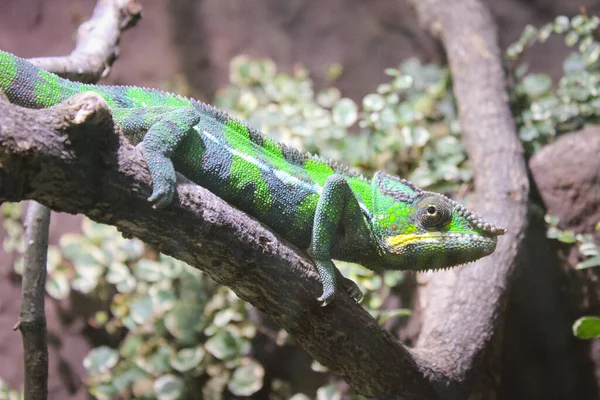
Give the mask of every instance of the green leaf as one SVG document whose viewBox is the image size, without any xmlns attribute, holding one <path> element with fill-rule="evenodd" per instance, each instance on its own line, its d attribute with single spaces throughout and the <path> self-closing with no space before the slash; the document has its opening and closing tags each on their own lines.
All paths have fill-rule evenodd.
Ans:
<svg viewBox="0 0 600 400">
<path fill-rule="evenodd" d="M 311 400 L 311 398 L 306 395 L 302 393 L 296 393 L 296 394 L 289 398 L 289 400 Z"/>
<path fill-rule="evenodd" d="M 118 262 L 113 262 L 109 267 L 106 276 L 106 280 L 108 283 L 115 284 L 125 280 L 131 276 L 130 270 L 125 264 Z"/>
<path fill-rule="evenodd" d="M 242 365 L 235 370 L 227 386 L 231 393 L 237 396 L 250 396 L 262 388 L 263 385 L 264 371 L 263 367 L 255 361 L 250 359 L 241 360 Z"/>
<path fill-rule="evenodd" d="M 412 140 L 414 144 L 418 147 L 424 147 L 427 143 L 429 140 L 431 135 L 430 134 L 428 130 L 421 126 L 417 126 L 412 129 Z"/>
<path fill-rule="evenodd" d="M 565 36 L 565 44 L 570 47 L 574 46 L 579 40 L 580 38 L 579 34 L 575 31 L 569 31 Z"/>
<path fill-rule="evenodd" d="M 376 93 L 372 93 L 364 97 L 363 102 L 363 106 L 366 111 L 379 111 L 383 109 L 385 105 L 385 100 L 382 95 Z"/>
<path fill-rule="evenodd" d="M 163 277 L 162 270 L 164 266 L 159 262 L 147 259 L 142 259 L 137 262 L 133 268 L 133 272 L 136 277 L 140 280 L 150 282 L 156 282 L 164 278 Z"/>
<path fill-rule="evenodd" d="M 600 266 L 600 255 L 599 255 L 592 257 L 580 262 L 576 265 L 576 269 L 583 269 Z"/>
<path fill-rule="evenodd" d="M 228 360 L 242 356 L 246 354 L 250 351 L 250 343 L 246 338 L 235 336 L 230 332 L 225 330 L 222 330 L 207 340 L 205 344 L 205 349 L 215 357 L 222 360 Z"/>
<path fill-rule="evenodd" d="M 587 65 L 591 65 L 595 63 L 600 57 L 600 43 L 596 42 L 594 42 L 588 46 L 582 54 L 583 59 L 584 61 Z"/>
<path fill-rule="evenodd" d="M 154 308 L 152 298 L 149 296 L 143 296 L 145 297 L 138 298 L 133 301 L 130 307 L 130 313 L 131 317 L 137 324 L 142 325 L 152 320 Z"/>
<path fill-rule="evenodd" d="M 538 40 L 543 43 L 544 42 L 549 38 L 552 33 L 553 29 L 553 23 L 549 23 L 544 25 L 539 29 L 538 34 Z"/>
<path fill-rule="evenodd" d="M 551 214 L 546 214 L 544 218 L 545 222 L 549 225 L 553 226 L 557 226 L 559 222 L 559 218 L 557 216 L 549 215 Z"/>
<path fill-rule="evenodd" d="M 171 356 L 170 361 L 170 365 L 176 370 L 180 372 L 185 372 L 193 369 L 197 367 L 203 359 L 205 355 L 205 350 L 201 347 L 196 347 L 192 348 L 188 348 L 178 351 L 175 355 Z"/>
<path fill-rule="evenodd" d="M 572 52 L 563 62 L 563 70 L 566 76 L 574 73 L 584 71 L 586 70 L 586 64 L 584 59 L 582 55 L 576 52 Z"/>
<path fill-rule="evenodd" d="M 534 126 L 522 126 L 519 130 L 519 136 L 522 141 L 529 142 L 533 141 L 539 136 L 539 132 L 537 130 Z"/>
<path fill-rule="evenodd" d="M 101 383 L 96 386 L 90 387 L 90 393 L 95 399 L 102 400 L 110 400 L 118 398 L 119 393 L 118 389 L 114 387 L 111 383 Z"/>
<path fill-rule="evenodd" d="M 388 320 L 392 318 L 406 317 L 412 315 L 412 310 L 408 309 L 400 308 L 399 309 L 387 310 L 383 311 L 380 315 L 379 319 L 379 323 L 382 324 L 386 322 Z"/>
<path fill-rule="evenodd" d="M 100 346 L 100 347 L 92 349 L 84 359 L 83 361 L 83 365 L 89 375 L 106 373 L 115 366 L 119 359 L 119 355 L 118 351 L 107 346 Z"/>
<path fill-rule="evenodd" d="M 343 98 L 336 102 L 332 109 L 332 113 L 333 121 L 337 124 L 344 127 L 348 127 L 354 124 L 358 117 L 358 108 L 355 102 L 348 98 Z"/>
<path fill-rule="evenodd" d="M 543 95 L 548 93 L 552 87 L 552 81 L 550 77 L 546 74 L 529 74 L 523 79 L 522 83 L 525 93 L 529 96 L 533 98 L 537 98 Z"/>
<path fill-rule="evenodd" d="M 581 28 L 585 23 L 587 18 L 585 16 L 578 14 L 580 15 L 575 15 L 571 20 L 571 27 L 575 29 Z"/>
<path fill-rule="evenodd" d="M 201 307 L 190 305 L 179 304 L 169 311 L 165 317 L 165 325 L 167 329 L 173 336 L 177 338 L 183 343 L 194 343 L 196 333 L 195 329 L 201 320 L 203 312 Z"/>
<path fill-rule="evenodd" d="M 519 42 L 523 43 L 527 43 L 537 35 L 537 29 L 532 25 L 528 24 L 524 29 L 519 40 Z"/>
<path fill-rule="evenodd" d="M 580 339 L 592 339 L 600 337 L 600 318 L 593 316 L 585 316 L 578 319 L 573 325 L 573 334 Z"/>
<path fill-rule="evenodd" d="M 316 400 L 341 400 L 342 397 L 341 392 L 335 385 L 325 385 L 327 386 L 320 387 L 317 391 L 317 393 Z"/>
<path fill-rule="evenodd" d="M 160 377 L 154 382 L 154 392 L 158 400 L 176 400 L 181 398 L 185 387 L 185 385 L 182 379 L 176 376 L 168 374 Z"/>
<path fill-rule="evenodd" d="M 68 276 L 64 273 L 60 272 L 57 272 L 49 276 L 46 285 L 46 290 L 51 297 L 57 300 L 61 300 L 66 298 L 69 296 L 71 287 L 70 288 Z"/>
<path fill-rule="evenodd" d="M 154 375 L 163 374 L 171 370 L 170 361 L 170 357 L 172 352 L 171 348 L 167 345 L 163 345 L 155 350 L 149 357 L 138 356 L 135 360 L 136 365 L 143 370 L 149 374 Z"/>
<path fill-rule="evenodd" d="M 561 242 L 569 244 L 577 242 L 576 241 L 576 240 L 574 232 L 570 230 L 566 230 L 564 231 L 559 231 L 558 234 L 557 239 Z"/>
<path fill-rule="evenodd" d="M 566 16 L 557 16 L 554 21 L 554 31 L 557 33 L 563 33 L 570 29 L 570 21 L 568 17 Z"/>
</svg>

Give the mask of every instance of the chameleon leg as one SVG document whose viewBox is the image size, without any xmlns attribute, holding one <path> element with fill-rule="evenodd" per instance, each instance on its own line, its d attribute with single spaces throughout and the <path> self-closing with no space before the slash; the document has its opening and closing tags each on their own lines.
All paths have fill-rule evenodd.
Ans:
<svg viewBox="0 0 600 400">
<path fill-rule="evenodd" d="M 325 306 L 331 303 L 335 298 L 337 287 L 336 268 L 331 259 L 331 249 L 334 243 L 336 231 L 342 219 L 362 218 L 359 204 L 346 180 L 340 175 L 336 174 L 328 177 L 325 183 L 316 208 L 311 241 L 308 251 L 314 262 L 322 281 L 323 287 L 323 293 L 318 299 Z M 342 284 L 357 301 L 361 296 L 360 291 L 354 282 L 345 278 Z"/>
<path fill-rule="evenodd" d="M 183 139 L 190 133 L 196 133 L 192 128 L 199 123 L 201 116 L 199 111 L 192 107 L 179 107 L 163 114 L 149 128 L 142 141 L 145 158 L 153 180 L 153 194 L 147 199 L 155 204 L 155 208 L 162 208 L 171 204 L 175 192 L 176 176 L 171 156 Z"/>
</svg>

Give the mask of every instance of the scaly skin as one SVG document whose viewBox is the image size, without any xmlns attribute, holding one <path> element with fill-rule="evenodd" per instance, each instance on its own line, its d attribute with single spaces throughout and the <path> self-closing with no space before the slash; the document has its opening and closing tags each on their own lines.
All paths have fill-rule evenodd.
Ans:
<svg viewBox="0 0 600 400">
<path fill-rule="evenodd" d="M 175 192 L 175 170 L 265 223 L 292 243 L 307 250 L 315 264 L 323 282 L 323 292 L 319 299 L 325 306 L 333 300 L 337 292 L 336 271 L 332 259 L 356 262 L 374 270 L 397 269 L 413 271 L 446 268 L 469 262 L 490 254 L 495 250 L 497 239 L 505 230 L 487 222 L 461 205 L 440 194 L 424 191 L 405 180 L 378 171 L 370 181 L 339 165 L 279 144 L 221 111 L 201 102 L 157 90 L 134 87 L 81 84 L 62 79 L 8 53 L 0 51 L 0 89 L 12 103 L 29 108 L 41 108 L 53 106 L 80 92 L 94 92 L 105 99 L 122 131 L 133 144 L 142 144 L 146 161 L 153 178 L 153 192 L 149 199 L 157 208 L 170 205 Z M 361 293 L 353 282 L 345 279 L 342 284 L 356 299 Z"/>
</svg>

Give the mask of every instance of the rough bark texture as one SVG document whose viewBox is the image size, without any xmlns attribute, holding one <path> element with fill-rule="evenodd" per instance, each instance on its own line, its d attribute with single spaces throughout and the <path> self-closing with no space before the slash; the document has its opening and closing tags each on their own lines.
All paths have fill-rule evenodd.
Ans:
<svg viewBox="0 0 600 400">
<path fill-rule="evenodd" d="M 48 395 L 48 360 L 47 333 L 45 311 L 45 294 L 48 239 L 48 230 L 50 219 L 50 209 L 40 204 L 32 202 L 29 207 L 27 216 L 25 233 L 26 249 L 24 255 L 24 268 L 22 284 L 21 310 L 20 319 L 18 326 L 23 338 L 25 374 L 24 391 L 25 398 L 29 400 L 45 400 Z"/>
<path fill-rule="evenodd" d="M 82 213 L 97 221 L 117 226 L 124 234 L 136 236 L 165 254 L 169 254 L 205 271 L 216 281 L 233 289 L 238 296 L 251 303 L 285 329 L 316 359 L 349 383 L 357 392 L 369 395 L 401 393 L 411 399 L 432 399 L 433 395 L 409 352 L 371 318 L 368 313 L 346 295 L 341 295 L 332 306 L 321 308 L 315 298 L 320 291 L 320 281 L 311 264 L 302 253 L 281 241 L 277 236 L 252 218 L 232 207 L 203 188 L 186 181 L 179 182 L 177 201 L 166 210 L 155 211 L 146 200 L 150 192 L 150 177 L 139 151 L 113 133 L 112 121 L 98 97 L 86 95 L 73 98 L 64 104 L 48 110 L 27 110 L 1 102 L 0 110 L 0 201 L 15 201 L 33 199 L 56 210 L 72 213 Z"/>
<path fill-rule="evenodd" d="M 474 395 L 492 399 L 499 383 L 498 372 L 499 356 L 493 352 L 500 340 L 502 317 L 508 295 L 510 281 L 517 262 L 518 251 L 527 227 L 527 204 L 529 188 L 522 148 L 518 140 L 508 105 L 495 25 L 487 8 L 478 0 L 468 0 L 449 2 L 442 0 L 422 0 L 414 2 L 420 22 L 441 38 L 449 60 L 465 143 L 474 170 L 478 209 L 491 220 L 507 228 L 507 234 L 499 240 L 498 248 L 493 255 L 469 266 L 430 276 L 427 286 L 420 292 L 424 309 L 422 330 L 417 345 L 417 351 L 431 362 L 431 379 L 445 392 L 446 398 L 464 399 Z"/>
<path fill-rule="evenodd" d="M 560 225 L 579 232 L 593 233 L 596 221 L 600 221 L 600 172 L 600 126 L 589 126 L 580 131 L 561 136 L 555 143 L 546 146 L 533 156 L 529 163 L 533 179 L 546 206 L 548 214 L 560 217 Z"/>
<path fill-rule="evenodd" d="M 22 283 L 21 309 L 19 327 L 23 338 L 24 358 L 24 397 L 29 400 L 44 400 L 48 398 L 48 345 L 45 309 L 46 268 L 50 219 L 51 213 L 50 209 L 38 203 L 31 202 L 28 211 L 25 236 L 26 240 L 24 269 Z M 70 79 L 91 82 L 97 82 L 116 58 L 118 51 L 118 44 L 121 32 L 133 26 L 139 19 L 141 9 L 134 0 L 99 0 L 90 19 L 79 27 L 76 47 L 68 57 L 41 58 L 29 60 L 36 65 Z"/>
<path fill-rule="evenodd" d="M 55 73 L 64 78 L 85 83 L 94 83 L 109 73 L 110 67 L 117 57 L 119 50 L 118 45 L 122 31 L 135 25 L 141 16 L 141 6 L 134 0 L 99 0 L 94 9 L 92 17 L 86 22 L 79 26 L 76 46 L 69 56 L 63 57 L 47 57 L 33 58 L 29 60 L 35 65 Z"/>
<path fill-rule="evenodd" d="M 546 212 L 559 218 L 559 227 L 579 233 L 594 234 L 597 244 L 600 239 L 600 232 L 594 229 L 600 218 L 600 146 L 600 126 L 589 126 L 582 130 L 562 136 L 555 142 L 543 148 L 531 158 L 529 163 L 533 180 L 546 207 Z M 600 268 L 577 270 L 573 267 L 583 259 L 576 247 L 562 245 L 556 241 L 552 242 L 562 262 L 556 267 L 562 275 L 561 289 L 565 302 L 570 308 L 569 319 L 563 327 L 569 328 L 575 319 L 583 315 L 600 315 Z M 585 365 L 585 372 L 589 374 L 596 373 L 596 382 L 600 380 L 600 363 L 597 358 L 600 341 L 595 340 L 588 346 L 589 341 L 578 341 L 577 346 L 585 348 L 579 350 L 579 363 Z M 598 395 L 598 387 L 590 376 L 590 382 L 585 386 L 589 393 L 595 393 L 595 399 Z M 582 386 L 577 377 L 566 376 L 563 381 L 576 385 Z M 575 367 L 567 368 L 562 369 L 573 370 Z"/>
</svg>

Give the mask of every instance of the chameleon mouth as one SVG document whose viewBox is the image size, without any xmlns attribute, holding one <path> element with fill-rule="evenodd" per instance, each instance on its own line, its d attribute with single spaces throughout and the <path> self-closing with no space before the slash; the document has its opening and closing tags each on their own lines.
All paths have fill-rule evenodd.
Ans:
<svg viewBox="0 0 600 400">
<path fill-rule="evenodd" d="M 496 236 L 485 236 L 452 232 L 424 232 L 426 233 L 406 234 L 395 235 L 387 239 L 388 244 L 394 247 L 400 247 L 416 243 L 432 242 L 436 242 L 450 240 L 464 240 L 471 241 L 496 242 L 497 240 Z"/>
<path fill-rule="evenodd" d="M 396 235 L 387 239 L 388 248 L 393 253 L 402 253 L 405 249 L 417 247 L 428 247 L 432 246 L 437 247 L 441 250 L 457 250 L 471 247 L 480 249 L 487 253 L 486 249 L 494 250 L 497 243 L 497 235 L 483 236 L 479 235 L 454 232 L 437 232 L 428 232 Z"/>
<path fill-rule="evenodd" d="M 473 261 L 493 253 L 497 244 L 497 235 L 483 235 L 453 232 L 442 232 L 438 231 L 396 235 L 387 239 L 384 251 L 387 252 L 387 264 L 389 269 L 414 270 L 433 270 L 455 266 Z"/>
</svg>

